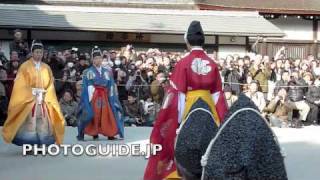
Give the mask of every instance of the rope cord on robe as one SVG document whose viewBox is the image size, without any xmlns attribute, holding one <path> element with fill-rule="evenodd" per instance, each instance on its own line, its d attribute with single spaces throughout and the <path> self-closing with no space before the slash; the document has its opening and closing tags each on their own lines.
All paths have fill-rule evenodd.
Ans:
<svg viewBox="0 0 320 180">
<path fill-rule="evenodd" d="M 296 87 L 305 88 L 312 87 L 316 87 L 318 86 L 312 85 L 299 86 L 301 85 L 297 86 L 290 86 L 286 85 L 288 86 L 274 86 L 277 87 Z M 249 83 L 243 83 L 227 82 L 222 82 L 222 84 L 235 85 L 249 85 Z M 71 80 L 55 79 L 55 81 L 67 82 L 72 83 L 77 83 L 78 81 Z M 147 87 L 155 86 L 159 86 L 159 87 L 162 85 L 132 85 L 130 86 L 137 87 L 144 87 L 149 86 Z M 1 79 L 0 81 L 13 81 L 16 79 L 12 78 L 9 78 L 5 79 Z M 127 86 L 124 84 L 117 84 L 117 86 Z M 258 85 L 262 87 L 268 86 L 269 85 Z M 81 81 L 80 79 L 79 81 Z"/>
<path fill-rule="evenodd" d="M 229 117 L 221 127 L 218 131 L 216 135 L 211 141 L 207 148 L 205 153 L 202 157 L 201 159 L 202 173 L 201 180 L 204 180 L 205 168 L 207 164 L 208 159 L 211 150 L 218 137 L 219 137 L 223 130 L 234 117 L 241 112 L 246 111 L 252 111 L 259 115 L 264 121 L 270 129 L 273 135 L 273 137 L 276 143 L 279 147 L 281 151 L 282 156 L 284 157 L 286 156 L 284 151 L 280 146 L 280 144 L 277 137 L 274 132 L 270 127 L 266 119 L 262 116 L 260 112 L 255 109 L 251 108 L 244 108 L 239 110 L 238 110 Z"/>
</svg>

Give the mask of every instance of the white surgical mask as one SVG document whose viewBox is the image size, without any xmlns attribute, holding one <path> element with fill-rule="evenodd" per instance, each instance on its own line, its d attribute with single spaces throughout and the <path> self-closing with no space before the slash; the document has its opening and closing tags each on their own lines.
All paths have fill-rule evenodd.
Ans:
<svg viewBox="0 0 320 180">
<path fill-rule="evenodd" d="M 158 79 L 160 80 L 159 81 L 163 82 L 164 81 L 167 79 L 163 77 Z"/>
<path fill-rule="evenodd" d="M 67 65 L 70 69 L 71 68 L 74 66 L 74 63 L 70 62 L 68 62 Z"/>
<path fill-rule="evenodd" d="M 115 65 L 120 65 L 121 63 L 121 61 L 117 59 L 116 61 L 115 59 Z"/>
<path fill-rule="evenodd" d="M 320 68 L 315 68 L 314 71 L 315 75 L 319 76 L 320 74 Z"/>
<path fill-rule="evenodd" d="M 148 72 L 147 75 L 149 76 L 153 76 L 153 73 L 152 72 Z"/>
<path fill-rule="evenodd" d="M 108 62 L 107 61 L 103 61 L 102 63 L 102 67 L 106 67 L 109 66 Z"/>
<path fill-rule="evenodd" d="M 109 66 L 112 67 L 114 66 L 114 63 L 112 61 L 108 61 Z"/>
</svg>

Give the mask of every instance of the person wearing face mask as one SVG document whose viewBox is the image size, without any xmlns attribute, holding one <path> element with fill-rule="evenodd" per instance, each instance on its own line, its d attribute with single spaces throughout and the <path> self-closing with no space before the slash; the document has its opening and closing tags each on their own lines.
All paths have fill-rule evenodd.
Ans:
<svg viewBox="0 0 320 180">
<path fill-rule="evenodd" d="M 43 44 L 39 41 L 34 40 L 31 47 L 32 57 L 22 64 L 19 69 L 15 80 L 11 98 L 10 101 L 8 111 L 8 116 L 2 130 L 2 134 L 6 143 L 13 143 L 20 146 L 24 144 L 36 145 L 62 144 L 64 135 L 64 127 L 65 121 L 58 102 L 54 86 L 54 78 L 51 70 L 49 66 L 41 61 L 43 56 Z"/>
<path fill-rule="evenodd" d="M 153 82 L 154 78 L 153 74 L 155 73 L 151 70 L 150 69 L 147 73 L 146 81 L 149 85 L 150 84 Z"/>
<path fill-rule="evenodd" d="M 310 111 L 308 115 L 307 120 L 308 124 L 315 124 L 313 125 L 319 124 L 319 118 L 318 118 L 320 102 L 320 77 L 317 77 L 312 86 L 308 88 L 308 93 L 307 91 L 306 98 L 307 102 L 310 107 Z"/>
<path fill-rule="evenodd" d="M 84 71 L 82 83 L 83 83 L 82 90 L 81 98 L 79 108 L 80 110 L 78 114 L 78 134 L 77 138 L 80 142 L 84 140 L 84 134 L 92 136 L 94 140 L 98 139 L 99 134 L 101 134 L 108 137 L 109 141 L 115 139 L 115 135 L 119 135 L 120 140 L 124 138 L 124 133 L 123 110 L 118 98 L 117 88 L 112 75 L 112 72 L 102 66 L 103 59 L 101 50 L 96 46 L 92 50 L 92 61 L 93 65 Z"/>
<path fill-rule="evenodd" d="M 115 67 L 120 68 L 121 64 L 121 60 L 118 58 L 116 58 L 114 62 Z"/>
<path fill-rule="evenodd" d="M 75 83 L 77 79 L 77 71 L 75 67 L 75 65 L 73 61 L 68 61 L 65 66 L 64 71 L 63 80 L 64 82 L 63 89 L 71 89 L 74 93 L 75 91 Z"/>
<path fill-rule="evenodd" d="M 111 54 L 107 51 L 103 51 L 105 52 L 103 56 L 103 58 L 102 67 L 103 67 L 109 70 L 110 71 L 112 71 L 115 65 L 114 60 L 111 59 Z"/>
<path fill-rule="evenodd" d="M 320 64 L 318 62 L 314 62 L 316 63 L 313 68 L 312 71 L 315 76 L 320 76 Z"/>
<path fill-rule="evenodd" d="M 114 77 L 115 79 L 119 79 L 117 78 L 118 76 L 118 72 L 123 69 L 121 62 L 119 58 L 117 58 L 113 61 L 114 63 L 114 64 L 112 68 Z"/>
</svg>

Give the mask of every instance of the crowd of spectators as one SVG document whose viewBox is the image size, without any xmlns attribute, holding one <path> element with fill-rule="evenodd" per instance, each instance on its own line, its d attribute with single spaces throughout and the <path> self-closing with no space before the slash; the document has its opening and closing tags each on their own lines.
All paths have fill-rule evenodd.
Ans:
<svg viewBox="0 0 320 180">
<path fill-rule="evenodd" d="M 221 75 L 224 81 L 224 88 L 229 106 L 237 99 L 237 95 L 242 92 L 252 99 L 259 109 L 270 121 L 272 125 L 280 127 L 302 127 L 302 125 L 316 125 L 319 123 L 320 87 L 320 61 L 311 55 L 304 59 L 297 59 L 285 58 L 286 49 L 283 47 L 271 58 L 267 56 L 255 55 L 240 57 L 236 55 L 227 57 L 218 61 L 221 71 Z"/>
<path fill-rule="evenodd" d="M 296 59 L 286 58 L 286 50 L 283 46 L 274 57 L 263 56 L 251 53 L 245 56 L 233 55 L 215 60 L 219 68 L 224 87 L 225 95 L 229 107 L 236 101 L 239 94 L 244 93 L 253 100 L 263 115 L 270 121 L 271 125 L 279 127 L 299 127 L 303 125 L 318 124 L 318 118 L 320 102 L 320 61 L 311 55 L 304 59 Z M 165 93 L 165 88 L 168 84 L 168 78 L 176 63 L 184 56 L 186 52 L 166 52 L 151 48 L 144 51 L 138 51 L 131 45 L 113 49 L 103 50 L 103 66 L 111 70 L 118 87 L 119 98 L 125 112 L 125 123 L 129 126 L 152 126 L 157 113 L 161 106 Z M 61 51 L 51 48 L 45 49 L 43 61 L 51 67 L 55 79 L 55 87 L 67 124 L 71 126 L 76 126 L 77 107 L 81 94 L 82 74 L 84 70 L 90 66 L 90 52 L 82 52 L 75 47 Z M 20 31 L 15 31 L 14 40 L 10 45 L 10 57 L 8 61 L 2 53 L 0 53 L 0 121 L 4 121 L 15 77 L 19 67 L 30 55 L 27 43 L 21 39 L 22 35 Z"/>
</svg>

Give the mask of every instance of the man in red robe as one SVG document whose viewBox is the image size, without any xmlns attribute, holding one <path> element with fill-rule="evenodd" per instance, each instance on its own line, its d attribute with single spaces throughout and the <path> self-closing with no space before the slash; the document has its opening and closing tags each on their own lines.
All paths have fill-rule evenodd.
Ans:
<svg viewBox="0 0 320 180">
<path fill-rule="evenodd" d="M 175 68 L 170 78 L 170 85 L 162 108 L 157 118 L 149 141 L 153 144 L 162 144 L 162 151 L 155 155 L 150 157 L 144 176 L 144 180 L 151 180 L 174 179 L 179 178 L 176 172 L 176 166 L 174 160 L 174 143 L 176 135 L 176 131 L 180 124 L 185 122 L 193 107 L 196 104 L 200 101 L 206 104 L 216 127 L 218 127 L 223 120 L 227 109 L 226 101 L 222 90 L 222 86 L 218 67 L 211 58 L 209 58 L 202 48 L 204 44 L 205 38 L 201 25 L 199 21 L 192 21 L 185 35 L 185 40 L 190 53 L 176 64 Z"/>
</svg>

